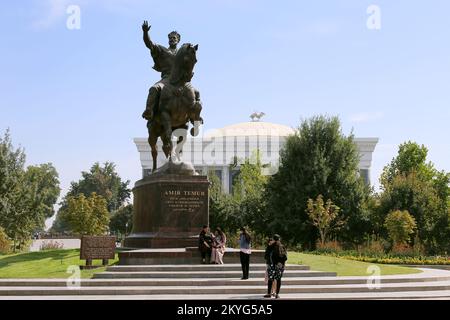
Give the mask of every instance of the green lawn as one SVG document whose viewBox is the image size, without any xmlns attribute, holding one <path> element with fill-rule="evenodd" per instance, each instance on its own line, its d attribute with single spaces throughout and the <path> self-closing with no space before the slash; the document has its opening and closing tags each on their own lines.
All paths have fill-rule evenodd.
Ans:
<svg viewBox="0 0 450 320">
<path fill-rule="evenodd" d="M 409 274 L 416 273 L 420 273 L 420 270 L 413 268 L 403 267 L 394 265 L 378 264 L 369 263 L 326 256 L 307 254 L 295 252 L 288 252 L 288 263 L 293 264 L 302 264 L 310 266 L 311 270 L 320 271 L 336 272 L 338 276 L 368 276 L 372 274 L 367 273 L 367 268 L 372 265 L 377 265 L 380 269 L 381 275 Z"/>
<path fill-rule="evenodd" d="M 85 261 L 79 259 L 79 249 L 72 249 L 70 250 L 53 250 L 37 252 L 4 255 L 0 255 L 0 278 L 62 278 L 67 279 L 71 274 L 67 273 L 67 268 L 71 265 L 81 266 L 85 264 Z M 338 276 L 365 276 L 369 275 L 366 271 L 368 267 L 374 264 L 326 256 L 315 255 L 293 252 L 289 252 L 288 256 L 289 258 L 288 263 L 293 264 L 302 264 L 309 265 L 312 270 L 321 271 L 337 272 Z M 381 268 L 381 275 L 405 274 L 418 273 L 418 269 L 389 265 L 375 264 Z M 106 268 L 102 267 L 101 268 L 81 271 L 81 278 L 91 278 L 94 273 L 101 272 Z M 94 260 L 94 265 L 100 265 L 102 260 Z M 108 261 L 112 264 L 118 261 L 117 254 L 116 259 Z"/>
<path fill-rule="evenodd" d="M 79 257 L 80 256 L 79 249 L 71 249 L 67 250 L 53 250 L 15 254 L 5 255 L 0 255 L 0 278 L 67 278 L 73 274 L 66 273 L 69 266 L 74 265 L 78 266 L 85 265 L 85 260 L 80 260 Z M 105 271 L 105 267 L 88 270 L 81 270 L 81 278 L 91 278 L 94 273 Z M 101 265 L 102 260 L 93 260 L 93 265 Z M 118 258 L 116 253 L 116 260 L 109 260 L 110 265 L 117 262 Z"/>
</svg>

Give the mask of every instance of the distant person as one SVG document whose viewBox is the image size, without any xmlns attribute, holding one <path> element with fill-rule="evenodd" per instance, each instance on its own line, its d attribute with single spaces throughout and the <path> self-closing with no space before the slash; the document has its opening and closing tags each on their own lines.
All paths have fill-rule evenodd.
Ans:
<svg viewBox="0 0 450 320">
<path fill-rule="evenodd" d="M 244 227 L 242 227 L 240 236 L 239 240 L 240 248 L 240 260 L 242 268 L 243 276 L 240 280 L 245 280 L 249 278 L 249 269 L 251 250 L 251 237 Z"/>
<path fill-rule="evenodd" d="M 276 291 L 275 298 L 279 298 L 279 294 L 281 286 L 281 279 L 283 275 L 286 259 L 287 261 L 287 252 L 285 248 L 281 243 L 279 234 L 275 234 L 273 237 L 274 242 L 270 245 L 271 249 L 268 250 L 272 253 L 269 255 L 268 284 L 267 289 L 267 293 L 264 297 L 270 299 L 272 290 L 273 282 L 276 281 Z"/>
<path fill-rule="evenodd" d="M 211 259 L 211 263 L 216 264 L 224 264 L 223 261 L 223 256 L 225 252 L 226 237 L 224 233 L 220 228 L 216 228 L 215 233 L 213 237 L 212 250 Z"/>
<path fill-rule="evenodd" d="M 199 250 L 201 254 L 202 259 L 202 263 L 205 264 L 210 260 L 212 248 L 212 238 L 207 225 L 204 225 L 199 235 Z"/>
<path fill-rule="evenodd" d="M 268 285 L 269 275 L 269 271 L 271 267 L 272 261 L 273 244 L 275 243 L 275 242 L 272 237 L 270 237 L 267 242 L 267 246 L 266 246 L 264 258 L 266 262 L 265 283 L 267 285 Z M 273 280 L 271 289 L 270 294 L 273 296 L 277 295 L 276 294 L 276 285 L 277 281 Z"/>
</svg>

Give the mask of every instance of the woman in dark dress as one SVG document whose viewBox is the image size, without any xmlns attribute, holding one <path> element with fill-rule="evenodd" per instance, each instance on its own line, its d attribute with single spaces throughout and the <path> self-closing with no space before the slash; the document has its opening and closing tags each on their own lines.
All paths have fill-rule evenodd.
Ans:
<svg viewBox="0 0 450 320">
<path fill-rule="evenodd" d="M 283 275 L 286 259 L 287 261 L 287 252 L 284 246 L 281 244 L 279 235 L 275 234 L 273 237 L 274 242 L 270 245 L 266 251 L 268 260 L 267 259 L 268 269 L 268 289 L 267 294 L 263 297 L 270 298 L 273 284 L 274 281 L 276 281 L 276 291 L 275 298 L 279 298 L 279 294 L 281 286 L 281 279 Z"/>
<path fill-rule="evenodd" d="M 267 242 L 267 246 L 266 246 L 264 258 L 266 262 L 265 282 L 266 285 L 268 285 L 268 277 L 269 271 L 271 267 L 271 257 L 273 248 L 272 244 L 275 242 L 272 237 L 270 237 Z M 276 288 L 276 281 L 275 279 L 272 283 L 271 294 L 273 296 L 275 296 Z"/>
</svg>

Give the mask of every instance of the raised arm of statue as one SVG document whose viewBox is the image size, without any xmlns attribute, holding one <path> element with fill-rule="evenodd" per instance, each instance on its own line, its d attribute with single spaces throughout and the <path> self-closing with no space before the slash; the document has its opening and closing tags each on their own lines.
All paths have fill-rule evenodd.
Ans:
<svg viewBox="0 0 450 320">
<path fill-rule="evenodd" d="M 143 35 L 143 39 L 145 44 L 148 49 L 153 50 L 154 50 L 155 46 L 155 44 L 151 41 L 148 33 L 151 27 L 148 23 L 148 21 L 144 21 L 143 26 L 142 24 Z"/>
</svg>

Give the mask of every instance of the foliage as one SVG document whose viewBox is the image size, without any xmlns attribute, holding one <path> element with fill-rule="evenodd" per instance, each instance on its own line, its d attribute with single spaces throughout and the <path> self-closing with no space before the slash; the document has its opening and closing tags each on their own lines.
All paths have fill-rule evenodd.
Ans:
<svg viewBox="0 0 450 320">
<path fill-rule="evenodd" d="M 103 197 L 98 195 L 94 192 L 87 198 L 82 194 L 75 197 L 69 197 L 67 201 L 68 202 L 67 206 L 62 213 L 64 218 L 66 219 L 74 232 L 81 235 L 103 235 L 108 229 L 108 225 L 110 220 L 106 201 Z"/>
<path fill-rule="evenodd" d="M 6 254 L 10 251 L 11 247 L 11 242 L 10 240 L 4 231 L 4 230 L 1 226 L 0 229 L 0 253 L 2 254 Z"/>
<path fill-rule="evenodd" d="M 389 236 L 392 240 L 395 245 L 404 245 L 408 243 L 410 239 L 410 235 L 413 234 L 416 228 L 416 224 L 415 219 L 411 216 L 407 210 L 402 211 L 400 210 L 396 210 L 390 212 L 387 216 L 385 222 L 385 226 L 388 232 Z"/>
<path fill-rule="evenodd" d="M 450 260 L 445 257 L 426 257 L 418 256 L 420 257 L 408 256 L 396 256 L 376 257 L 344 255 L 340 255 L 339 257 L 344 259 L 360 261 L 372 263 L 391 264 L 399 265 L 403 264 L 410 265 L 450 265 Z"/>
<path fill-rule="evenodd" d="M 9 131 L 6 131 L 4 137 L 0 139 L 0 226 L 3 227 L 6 233 L 15 243 L 18 241 L 19 245 L 31 238 L 31 234 L 36 230 L 41 229 L 45 226 L 45 220 L 53 215 L 53 207 L 59 195 L 60 190 L 59 187 L 58 175 L 55 168 L 49 163 L 35 166 L 29 166 L 25 171 L 25 154 L 22 148 L 14 149 L 10 138 Z M 13 246 L 15 251 L 16 245 Z"/>
<path fill-rule="evenodd" d="M 397 157 L 393 158 L 390 164 L 385 167 L 380 180 L 383 187 L 384 187 L 391 183 L 396 176 L 401 175 L 408 174 L 412 172 L 420 173 L 420 175 L 427 179 L 431 178 L 433 174 L 433 165 L 430 163 L 426 163 L 426 161 L 428 150 L 424 145 L 419 145 L 416 143 L 409 141 L 400 145 Z"/>
<path fill-rule="evenodd" d="M 26 192 L 23 192 L 24 184 L 24 174 L 25 154 L 22 148 L 14 149 L 10 137 L 9 130 L 7 130 L 3 138 L 0 138 L 0 226 L 4 229 L 8 236 L 14 239 L 18 239 L 20 234 L 25 234 L 29 229 L 27 222 L 28 219 L 22 219 L 26 212 L 26 206 L 23 202 L 21 197 Z"/>
<path fill-rule="evenodd" d="M 128 187 L 129 181 L 123 181 L 115 170 L 115 166 L 112 162 L 107 162 L 102 166 L 98 163 L 94 163 L 89 172 L 82 172 L 82 178 L 77 182 L 72 182 L 69 190 L 61 202 L 60 212 L 64 211 L 68 202 L 68 198 L 78 196 L 82 194 L 86 197 L 88 197 L 93 193 L 103 197 L 107 203 L 107 210 L 111 213 L 126 205 L 132 191 Z M 64 215 L 58 214 L 52 227 L 52 231 L 57 232 L 66 231 L 70 229 L 68 222 L 63 219 Z"/>
<path fill-rule="evenodd" d="M 266 198 L 268 203 L 268 213 L 267 226 L 271 232 L 277 232 L 287 241 L 293 244 L 300 244 L 306 247 L 313 247 L 318 237 L 317 229 L 310 223 L 306 208 L 308 198 L 314 199 L 321 193 L 326 199 L 332 199 L 337 206 L 341 208 L 341 214 L 348 222 L 338 235 L 342 240 L 354 242 L 363 241 L 365 233 L 370 229 L 368 213 L 363 205 L 369 194 L 369 189 L 359 175 L 359 154 L 352 135 L 346 136 L 342 133 L 340 122 L 337 117 L 317 116 L 302 122 L 297 132 L 287 138 L 286 143 L 280 154 L 280 166 L 277 174 L 273 175 L 268 182 Z"/>
<path fill-rule="evenodd" d="M 334 240 L 332 241 L 323 241 L 325 242 L 319 241 L 316 245 L 316 250 L 322 252 L 334 252 L 342 250 L 341 244 L 338 241 Z"/>
<path fill-rule="evenodd" d="M 103 168 L 97 161 L 91 168 L 89 172 L 82 172 L 82 178 L 77 182 L 72 182 L 70 190 L 66 196 L 75 196 L 81 194 L 88 196 L 94 192 L 105 199 L 107 203 L 107 208 L 109 212 L 116 210 L 121 206 L 129 199 L 131 190 L 128 187 L 129 181 L 123 182 L 115 170 L 115 165 L 110 162 L 105 162 Z"/>
<path fill-rule="evenodd" d="M 124 206 L 113 212 L 110 221 L 109 226 L 111 232 L 118 233 L 124 235 L 128 234 L 132 230 L 133 224 L 133 205 L 129 204 L 129 205 Z"/>
<path fill-rule="evenodd" d="M 331 199 L 326 200 L 328 201 L 324 205 L 323 196 L 319 194 L 316 200 L 308 199 L 307 206 L 306 210 L 310 219 L 312 224 L 318 229 L 320 236 L 320 241 L 321 245 L 324 245 L 331 231 L 335 231 L 341 228 L 345 223 L 345 221 L 341 220 L 339 216 L 338 216 L 340 208 L 332 203 Z"/>
<path fill-rule="evenodd" d="M 449 216 L 450 174 L 435 169 L 432 163 L 426 161 L 428 151 L 425 146 L 420 146 L 412 141 L 400 145 L 398 154 L 389 165 L 384 168 L 382 176 L 380 180 L 383 191 L 379 199 L 378 220 L 384 220 L 389 212 L 396 210 L 408 210 L 417 223 L 417 233 L 429 253 L 444 252 L 450 250 L 450 223 Z"/>
<path fill-rule="evenodd" d="M 302 264 L 310 266 L 312 270 L 332 272 L 336 272 L 338 276 L 368 276 L 367 270 L 370 265 L 374 264 L 358 261 L 352 257 L 347 258 L 330 255 L 326 255 L 308 254 L 296 252 L 288 252 L 288 264 Z M 407 274 L 420 273 L 420 270 L 412 268 L 390 265 L 377 264 L 382 275 Z"/>
<path fill-rule="evenodd" d="M 227 234 L 238 234 L 239 230 L 242 226 L 246 226 L 249 232 L 251 232 L 253 237 L 253 245 L 257 245 L 267 231 L 265 220 L 265 204 L 264 193 L 267 177 L 262 174 L 262 170 L 265 165 L 261 163 L 259 152 L 255 152 L 250 159 L 245 159 L 240 165 L 240 171 L 238 176 L 234 183 L 232 194 L 226 194 L 222 192 L 219 178 L 211 171 L 208 176 L 211 183 L 210 192 L 210 224 L 215 227 L 220 226 Z"/>
<path fill-rule="evenodd" d="M 57 241 L 50 240 L 48 241 L 43 241 L 41 245 L 40 246 L 40 250 L 49 250 L 62 249 L 64 245 L 61 243 Z"/>
<path fill-rule="evenodd" d="M 60 194 L 59 179 L 58 173 L 51 163 L 47 163 L 39 165 L 27 167 L 24 178 L 25 182 L 28 186 L 28 192 L 31 197 L 30 206 L 29 210 L 34 212 L 37 216 L 41 218 L 39 225 L 42 228 L 45 224 L 45 220 L 53 216 L 54 214 L 54 206 Z"/>
</svg>

